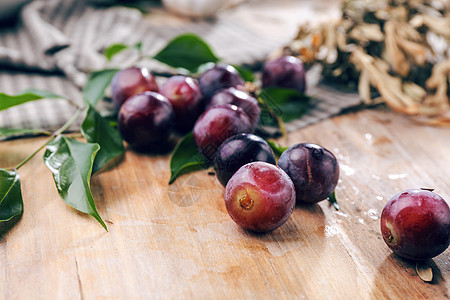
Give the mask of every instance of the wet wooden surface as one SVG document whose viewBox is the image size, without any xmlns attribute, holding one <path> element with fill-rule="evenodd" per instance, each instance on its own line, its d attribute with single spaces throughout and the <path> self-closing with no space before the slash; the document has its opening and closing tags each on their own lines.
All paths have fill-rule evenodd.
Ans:
<svg viewBox="0 0 450 300">
<path fill-rule="evenodd" d="M 76 212 L 60 200 L 49 171 L 42 162 L 42 155 L 38 155 L 20 170 L 25 211 L 23 217 L 11 230 L 2 233 L 0 240 L 0 299 L 444 299 L 449 297 L 450 281 L 450 250 L 429 261 L 435 277 L 432 283 L 425 283 L 416 275 L 413 264 L 393 256 L 382 240 L 379 228 L 379 219 L 382 208 L 390 197 L 403 189 L 424 187 L 433 188 L 445 199 L 450 200 L 450 130 L 418 125 L 402 116 L 388 112 L 368 110 L 333 118 L 294 132 L 280 142 L 285 145 L 301 142 L 314 142 L 322 145 L 335 153 L 340 163 L 341 175 L 336 193 L 341 209 L 337 211 L 325 201 L 312 206 L 298 206 L 286 224 L 271 233 L 258 235 L 241 230 L 226 214 L 223 197 L 224 189 L 214 177 L 203 171 L 183 176 L 175 185 L 169 186 L 169 157 L 141 155 L 128 151 L 122 163 L 111 170 L 95 175 L 92 180 L 92 188 L 98 209 L 110 229 L 108 233 L 92 218 Z M 0 167 L 13 167 L 45 141 L 41 138 L 0 142 Z"/>
</svg>

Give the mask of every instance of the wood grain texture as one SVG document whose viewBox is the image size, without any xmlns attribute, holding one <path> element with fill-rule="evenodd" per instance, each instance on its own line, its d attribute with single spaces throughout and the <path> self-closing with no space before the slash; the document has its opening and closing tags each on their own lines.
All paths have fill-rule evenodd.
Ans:
<svg viewBox="0 0 450 300">
<path fill-rule="evenodd" d="M 0 237 L 0 299 L 342 299 L 444 299 L 449 297 L 450 281 L 450 249 L 430 261 L 435 277 L 431 284 L 423 282 L 416 274 L 414 264 L 393 256 L 382 240 L 379 228 L 379 216 L 384 205 L 392 195 L 406 188 L 433 187 L 446 201 L 450 200 L 450 130 L 416 125 L 404 117 L 393 113 L 377 111 L 364 111 L 330 119 L 291 134 L 280 143 L 287 145 L 302 142 L 314 142 L 322 145 L 335 153 L 340 163 L 341 177 L 336 193 L 341 209 L 337 211 L 325 201 L 312 206 L 297 206 L 292 216 L 285 225 L 268 234 L 254 234 L 241 230 L 229 217 L 224 206 L 223 187 L 206 170 L 186 175 L 169 187 L 169 156 L 156 157 L 127 152 L 122 163 L 108 171 L 95 175 L 92 180 L 92 188 L 99 212 L 109 226 L 106 233 L 94 219 L 76 212 L 60 200 L 50 174 L 38 155 L 20 170 L 25 212 L 18 224 Z M 43 142 L 42 138 L 0 142 L 0 167 L 13 167 Z"/>
</svg>

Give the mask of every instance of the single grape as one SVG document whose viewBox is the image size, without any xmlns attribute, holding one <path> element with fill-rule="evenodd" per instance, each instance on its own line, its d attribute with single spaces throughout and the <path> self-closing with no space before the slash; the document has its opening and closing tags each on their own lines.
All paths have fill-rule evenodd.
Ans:
<svg viewBox="0 0 450 300">
<path fill-rule="evenodd" d="M 212 68 L 204 72 L 199 79 L 199 85 L 202 93 L 205 98 L 209 101 L 213 96 L 217 92 L 225 88 L 243 86 L 245 85 L 245 83 L 241 76 L 233 66 L 229 65 L 218 64 Z"/>
<path fill-rule="evenodd" d="M 278 163 L 279 167 L 283 169 L 290 177 L 294 183 L 297 195 L 297 202 L 304 202 L 315 203 L 325 199 L 332 194 L 337 184 L 339 177 L 339 165 L 334 155 L 326 149 L 316 144 L 305 143 L 295 145 L 287 149 L 280 157 Z"/>
<path fill-rule="evenodd" d="M 230 104 L 235 105 L 243 109 L 247 113 L 255 127 L 258 123 L 261 111 L 259 107 L 258 102 L 254 97 L 243 91 L 239 90 L 235 88 L 228 88 L 222 90 L 218 92 L 213 96 L 209 105 L 210 106 L 226 104 Z"/>
<path fill-rule="evenodd" d="M 214 159 L 214 168 L 216 172 L 216 176 L 223 186 L 225 186 L 229 180 L 239 168 L 248 163 L 256 161 L 262 161 L 276 165 L 276 160 L 273 151 L 266 141 L 260 137 L 253 134 L 245 133 L 240 133 L 226 140 L 219 148 Z"/>
<path fill-rule="evenodd" d="M 442 253 L 449 247 L 450 241 L 450 208 L 446 201 L 438 195 L 428 190 L 412 189 L 395 194 L 386 204 L 381 215 L 381 232 L 384 240 L 390 249 L 396 254 L 407 259 L 420 260 L 428 259 L 436 256 Z"/>
<path fill-rule="evenodd" d="M 262 78 L 263 87 L 276 87 L 294 89 L 300 92 L 300 93 L 304 93 L 306 89 L 306 85 L 305 70 L 303 63 L 300 59 L 292 56 L 284 56 L 277 59 L 267 62 L 264 67 Z"/>
<path fill-rule="evenodd" d="M 238 225 L 247 230 L 258 232 L 265 232 L 273 230 L 284 224 L 288 219 L 292 213 L 295 206 L 295 188 L 290 178 L 285 172 L 275 165 L 264 162 L 252 162 L 241 167 L 231 178 L 226 186 L 225 197 L 225 202 L 227 210 L 230 216 Z"/>
<path fill-rule="evenodd" d="M 174 115 L 172 106 L 167 98 L 155 92 L 144 92 L 131 97 L 123 104 L 119 112 L 118 119 L 118 128 L 121 135 L 126 142 L 132 147 L 141 150 L 149 150 L 161 148 L 169 139 L 174 125 Z"/>
<path fill-rule="evenodd" d="M 199 118 L 196 123 L 193 130 L 194 140 L 199 150 L 208 160 L 212 161 L 218 149 L 224 141 L 230 137 L 239 133 L 253 133 L 253 127 L 247 114 L 240 108 L 234 105 L 220 105 L 211 107 L 204 112 Z"/>
<path fill-rule="evenodd" d="M 111 82 L 112 92 L 112 100 L 115 107 L 119 109 L 126 100 L 132 96 L 146 91 L 153 91 L 158 92 L 159 88 L 154 77 L 147 68 L 130 67 L 122 70 L 115 74 Z"/>
<path fill-rule="evenodd" d="M 167 81 L 160 87 L 160 93 L 168 98 L 172 105 L 174 110 L 176 122 L 176 129 L 181 132 L 187 132 L 191 130 L 195 122 L 202 112 L 203 108 L 202 95 L 197 80 L 191 77 L 178 75 L 168 78 Z"/>
</svg>

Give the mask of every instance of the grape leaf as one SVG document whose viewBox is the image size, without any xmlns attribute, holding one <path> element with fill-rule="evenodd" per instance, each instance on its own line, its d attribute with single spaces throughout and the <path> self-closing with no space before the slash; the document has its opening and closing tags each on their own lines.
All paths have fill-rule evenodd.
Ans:
<svg viewBox="0 0 450 300">
<path fill-rule="evenodd" d="M 15 106 L 28 102 L 37 100 L 46 99 L 65 99 L 65 97 L 58 95 L 48 91 L 42 90 L 32 89 L 28 89 L 23 91 L 16 95 L 11 95 L 3 93 L 0 93 L 0 110 L 4 110 L 9 108 Z"/>
<path fill-rule="evenodd" d="M 143 45 L 142 41 L 140 41 L 136 43 L 133 47 L 140 52 L 142 51 L 142 47 Z"/>
<path fill-rule="evenodd" d="M 93 173 L 97 172 L 111 160 L 116 157 L 124 153 L 124 148 L 121 136 L 117 130 L 110 125 L 108 121 L 99 114 L 90 104 L 85 118 L 81 126 L 81 130 L 84 136 L 89 143 L 97 143 L 101 146 L 95 158 L 93 168 Z"/>
<path fill-rule="evenodd" d="M 49 132 L 45 130 L 29 129 L 11 128 L 0 128 L 0 139 L 3 138 L 8 138 L 22 136 L 30 134 L 36 135 L 40 134 L 51 135 L 51 132 Z"/>
<path fill-rule="evenodd" d="M 297 91 L 298 90 L 273 87 L 269 87 L 262 90 L 259 96 L 264 101 L 267 106 L 271 109 L 286 122 L 296 119 L 302 116 L 307 110 L 310 98 L 310 97 Z"/>
<path fill-rule="evenodd" d="M 44 154 L 44 163 L 52 173 L 59 194 L 64 202 L 77 210 L 92 216 L 107 230 L 107 228 L 97 211 L 90 188 L 90 181 L 94 159 L 100 148 L 99 144 L 84 143 L 68 137 L 60 135 L 46 146 L 46 150 Z"/>
<path fill-rule="evenodd" d="M 267 142 L 274 152 L 274 154 L 278 157 L 280 157 L 284 151 L 288 149 L 288 147 L 284 147 L 280 145 L 276 142 L 268 140 L 267 141 Z"/>
<path fill-rule="evenodd" d="M 243 66 L 241 66 L 233 65 L 233 66 L 238 72 L 244 80 L 244 81 L 248 82 L 252 82 L 255 80 L 255 76 L 254 75 L 250 69 Z"/>
<path fill-rule="evenodd" d="M 334 206 L 336 210 L 339 210 L 339 205 L 336 198 L 335 193 L 335 191 L 333 191 L 333 192 L 328 198 L 329 203 Z"/>
<path fill-rule="evenodd" d="M 104 51 L 104 55 L 108 61 L 111 61 L 114 56 L 119 53 L 127 49 L 133 48 L 139 52 L 143 51 L 142 50 L 142 45 L 143 47 L 142 41 L 140 41 L 135 44 L 130 46 L 125 44 L 121 43 L 112 44 L 105 49 Z"/>
<path fill-rule="evenodd" d="M 128 46 L 124 44 L 118 43 L 117 44 L 113 44 L 107 47 L 104 52 L 104 55 L 109 62 L 116 54 L 117 54 L 128 48 Z"/>
<path fill-rule="evenodd" d="M 121 9 L 124 7 L 130 8 L 131 9 L 135 9 L 139 11 L 143 14 L 146 14 L 150 12 L 149 2 L 159 2 L 162 0 L 97 0 L 95 1 L 89 1 L 91 5 L 93 5 L 107 9 L 106 8 L 110 9 L 112 7 L 117 7 Z"/>
<path fill-rule="evenodd" d="M 86 104 L 92 104 L 94 107 L 98 102 L 98 101 L 104 97 L 105 89 L 110 85 L 111 81 L 114 76 L 120 69 L 105 69 L 103 70 L 95 71 L 90 74 L 86 83 L 83 89 L 83 98 Z"/>
<path fill-rule="evenodd" d="M 192 73 L 195 73 L 201 65 L 210 62 L 218 62 L 219 60 L 213 52 L 208 44 L 195 34 L 187 33 L 188 34 L 183 34 L 176 37 L 172 40 L 158 53 L 153 58 L 172 67 L 186 69 Z"/>
<path fill-rule="evenodd" d="M 175 148 L 172 154 L 170 162 L 171 177 L 168 184 L 171 184 L 175 181 L 177 177 L 187 173 L 208 168 L 208 162 L 206 158 L 199 152 L 194 142 L 194 138 L 192 132 L 184 136 L 182 140 L 178 144 Z"/>
<path fill-rule="evenodd" d="M 23 211 L 23 204 L 20 183 L 20 179 L 18 173 L 10 170 L 0 169 L 0 223 L 4 222 L 8 222 L 16 216 L 22 215 Z"/>
</svg>

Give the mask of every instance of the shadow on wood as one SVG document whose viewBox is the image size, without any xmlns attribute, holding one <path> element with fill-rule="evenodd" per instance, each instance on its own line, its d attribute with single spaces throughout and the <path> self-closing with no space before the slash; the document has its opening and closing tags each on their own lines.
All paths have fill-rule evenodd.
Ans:
<svg viewBox="0 0 450 300">
<path fill-rule="evenodd" d="M 21 215 L 13 217 L 11 220 L 4 222 L 0 223 L 0 241 L 1 243 L 3 239 L 6 234 L 19 222 L 22 216 L 23 215 Z"/>
</svg>

